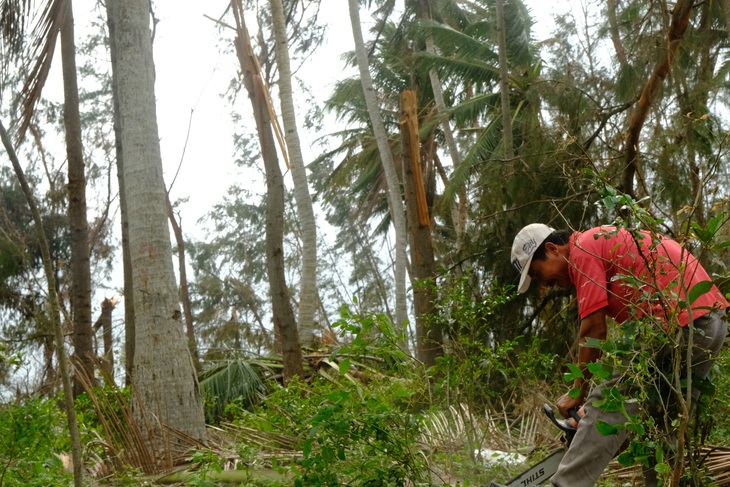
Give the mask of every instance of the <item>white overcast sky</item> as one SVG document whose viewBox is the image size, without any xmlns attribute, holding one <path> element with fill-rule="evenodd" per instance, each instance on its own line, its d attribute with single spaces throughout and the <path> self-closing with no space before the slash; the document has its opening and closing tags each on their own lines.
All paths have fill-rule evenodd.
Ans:
<svg viewBox="0 0 730 487">
<path fill-rule="evenodd" d="M 167 182 L 171 182 L 172 174 L 180 160 L 192 109 L 193 115 L 191 132 L 183 163 L 172 193 L 173 198 L 189 197 L 190 201 L 184 206 L 188 229 L 214 203 L 218 201 L 236 173 L 232 161 L 232 128 L 230 118 L 231 107 L 220 97 L 238 69 L 238 60 L 232 55 L 219 54 L 219 33 L 215 24 L 204 15 L 218 19 L 226 9 L 229 0 L 209 0 L 205 2 L 185 0 L 173 2 L 158 2 L 156 13 L 160 21 L 155 42 L 155 64 L 157 68 L 157 95 L 160 132 Z M 345 69 L 339 55 L 353 46 L 350 30 L 347 4 L 344 0 L 326 0 L 322 9 L 331 23 L 327 33 L 327 42 L 313 58 L 318 63 L 308 62 L 297 74 L 316 87 L 315 93 L 324 99 Z M 300 133 L 305 160 L 315 157 L 308 148 L 311 141 L 306 133 Z M 247 97 L 240 97 L 239 102 L 239 113 L 249 113 L 251 109 Z M 304 117 L 304 110 L 299 108 L 297 115 L 300 120 Z M 252 21 L 248 28 L 255 34 Z"/>
</svg>

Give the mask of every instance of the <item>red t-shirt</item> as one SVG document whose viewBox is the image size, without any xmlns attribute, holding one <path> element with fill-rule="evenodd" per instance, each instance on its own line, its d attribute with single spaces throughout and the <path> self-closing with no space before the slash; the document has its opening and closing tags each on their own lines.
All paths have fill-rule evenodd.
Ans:
<svg viewBox="0 0 730 487">
<path fill-rule="evenodd" d="M 650 315 L 658 316 L 666 322 L 676 319 L 682 327 L 689 323 L 686 296 L 696 283 L 711 280 L 707 273 L 690 252 L 675 241 L 662 237 L 654 241 L 648 232 L 642 232 L 636 240 L 628 230 L 607 226 L 603 226 L 572 234 L 570 243 L 569 270 L 571 280 L 576 288 L 580 318 L 584 318 L 602 308 L 606 308 L 609 316 L 620 322 L 630 319 L 633 312 L 638 317 Z M 715 309 L 726 309 L 730 304 L 713 284 L 709 291 L 698 297 L 691 305 L 693 320 Z M 658 295 L 666 296 L 665 300 L 657 299 Z"/>
</svg>

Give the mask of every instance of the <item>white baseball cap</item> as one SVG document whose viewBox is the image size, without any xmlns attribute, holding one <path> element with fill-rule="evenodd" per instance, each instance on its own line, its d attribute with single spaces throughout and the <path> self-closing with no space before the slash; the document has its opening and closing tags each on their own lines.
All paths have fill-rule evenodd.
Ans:
<svg viewBox="0 0 730 487">
<path fill-rule="evenodd" d="M 536 249 L 540 246 L 549 235 L 556 230 L 546 225 L 538 223 L 534 223 L 526 226 L 520 230 L 514 239 L 511 252 L 511 262 L 517 271 L 521 275 L 518 287 L 518 293 L 524 293 L 528 289 L 531 282 L 531 278 L 528 274 L 531 262 Z"/>
</svg>

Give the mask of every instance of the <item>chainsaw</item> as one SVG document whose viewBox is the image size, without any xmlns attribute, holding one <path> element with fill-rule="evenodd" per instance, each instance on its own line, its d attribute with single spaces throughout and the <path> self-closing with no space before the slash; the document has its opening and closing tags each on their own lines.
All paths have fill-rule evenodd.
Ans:
<svg viewBox="0 0 730 487">
<path fill-rule="evenodd" d="M 564 432 L 564 436 L 563 447 L 551 453 L 544 459 L 515 477 L 504 484 L 493 482 L 489 483 L 489 487 L 539 487 L 542 483 L 554 475 L 572 440 L 576 432 L 576 428 L 565 420 L 557 419 L 551 407 L 545 403 L 543 410 L 550 420 L 555 425 Z M 571 409 L 569 413 L 577 423 L 580 419 L 576 411 Z"/>
</svg>

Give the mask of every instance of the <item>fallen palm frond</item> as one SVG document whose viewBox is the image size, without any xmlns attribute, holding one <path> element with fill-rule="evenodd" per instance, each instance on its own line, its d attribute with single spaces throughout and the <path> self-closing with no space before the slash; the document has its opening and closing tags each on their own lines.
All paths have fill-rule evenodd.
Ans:
<svg viewBox="0 0 730 487">
<path fill-rule="evenodd" d="M 103 364 L 95 358 L 95 366 L 100 370 L 106 386 L 105 390 L 99 389 L 95 379 L 86 375 L 81 367 L 76 367 L 75 372 L 97 413 L 104 437 L 97 442 L 106 453 L 105 466 L 98 466 L 99 470 L 123 472 L 130 466 L 149 474 L 165 471 L 186 460 L 186 456 L 190 449 L 203 446 L 200 442 L 181 432 L 165 426 L 141 409 L 133 413 L 129 398 L 125 394 L 104 371 Z M 149 442 L 150 438 L 155 438 L 157 445 L 162 447 L 157 451 L 153 451 Z M 131 394 L 136 394 L 136 389 L 132 385 Z M 137 400 L 137 407 L 142 409 L 142 403 Z"/>
<path fill-rule="evenodd" d="M 549 427 L 546 421 L 540 421 L 539 413 L 531 410 L 510 419 L 506 414 L 496 414 L 486 410 L 483 416 L 474 414 L 466 404 L 452 405 L 447 410 L 430 413 L 424 420 L 420 443 L 429 450 L 456 451 L 468 446 L 503 451 L 531 451 L 540 440 L 553 439 L 555 435 L 546 433 Z"/>
<path fill-rule="evenodd" d="M 452 405 L 447 410 L 432 412 L 424 418 L 420 441 L 424 447 L 432 451 L 453 451 L 461 449 L 469 442 L 469 438 L 473 437 L 473 431 L 481 429 L 483 421 L 479 420 L 473 416 L 467 405 L 461 404 L 457 406 Z"/>
<path fill-rule="evenodd" d="M 145 471 L 150 471 L 155 463 L 152 455 L 142 438 L 142 432 L 133 416 L 128 400 L 120 389 L 110 380 L 109 385 L 109 395 L 101 393 L 97 388 L 95 378 L 87 376 L 82 367 L 77 367 L 75 371 L 77 378 L 92 402 L 102 427 L 104 440 L 101 444 L 107 455 L 106 461 L 114 471 L 122 471 L 125 465 L 135 466 Z"/>
<path fill-rule="evenodd" d="M 255 362 L 239 359 L 221 362 L 203 373 L 200 378 L 200 388 L 201 394 L 205 400 L 206 418 L 207 422 L 216 422 L 220 420 L 227 406 L 236 400 L 241 401 L 243 407 L 249 407 L 257 403 L 261 395 L 266 389 L 263 378 L 263 371 L 270 371 L 276 368 L 280 368 L 280 364 Z"/>
<path fill-rule="evenodd" d="M 701 449 L 702 466 L 707 469 L 708 474 L 713 480 L 712 486 L 722 487 L 726 487 L 730 486 L 730 447 L 705 447 Z M 635 480 L 642 482 L 642 474 L 640 466 L 622 467 L 614 460 L 609 466 L 608 470 L 603 477 L 624 482 Z"/>
<path fill-rule="evenodd" d="M 277 432 L 259 430 L 245 426 L 237 425 L 230 423 L 221 424 L 221 428 L 216 430 L 223 432 L 229 440 L 234 442 L 255 445 L 262 448 L 280 450 L 299 451 L 299 444 L 301 440 L 293 436 Z"/>
</svg>

